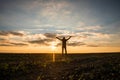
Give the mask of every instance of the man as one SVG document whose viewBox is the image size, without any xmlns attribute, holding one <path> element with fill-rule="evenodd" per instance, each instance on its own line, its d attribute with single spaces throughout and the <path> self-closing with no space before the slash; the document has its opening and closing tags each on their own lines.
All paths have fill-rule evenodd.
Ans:
<svg viewBox="0 0 120 80">
<path fill-rule="evenodd" d="M 60 40 L 61 42 L 62 40 L 62 56 L 64 52 L 65 49 L 65 54 L 67 54 L 66 42 L 71 38 L 71 36 L 67 39 L 66 40 L 64 36 L 62 39 L 61 39 L 57 37 L 56 38 Z"/>
</svg>

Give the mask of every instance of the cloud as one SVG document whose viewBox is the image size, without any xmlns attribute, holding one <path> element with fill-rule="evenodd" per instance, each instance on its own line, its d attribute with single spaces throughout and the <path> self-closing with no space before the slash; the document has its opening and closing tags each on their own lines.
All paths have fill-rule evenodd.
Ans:
<svg viewBox="0 0 120 80">
<path fill-rule="evenodd" d="M 57 35 L 54 33 L 45 33 L 44 36 L 46 36 L 48 38 L 55 38 Z"/>
<path fill-rule="evenodd" d="M 5 39 L 4 38 L 0 38 L 0 41 L 4 41 Z"/>
<path fill-rule="evenodd" d="M 23 36 L 24 34 L 19 32 L 11 31 L 0 31 L 0 35 L 3 36 L 13 35 L 16 36 Z"/>
<path fill-rule="evenodd" d="M 33 44 L 42 45 L 46 45 L 46 46 L 50 45 L 50 42 L 54 41 L 57 34 L 53 33 L 49 33 L 37 34 L 32 34 L 27 32 L 21 31 L 16 32 L 14 31 L 0 31 L 0 42 L 1 46 L 26 46 L 30 44 L 32 45 Z M 11 35 L 13 36 L 8 36 Z"/>
<path fill-rule="evenodd" d="M 89 47 L 99 47 L 101 45 L 91 44 L 86 45 Z"/>
<path fill-rule="evenodd" d="M 13 45 L 7 44 L 0 44 L 0 46 L 11 46 Z"/>
<path fill-rule="evenodd" d="M 14 46 L 27 46 L 29 44 L 23 43 L 9 43 L 12 44 Z"/>
<path fill-rule="evenodd" d="M 87 45 L 83 42 L 72 42 L 67 44 L 69 45 L 67 46 L 80 46 Z"/>
<path fill-rule="evenodd" d="M 25 42 L 18 39 L 14 39 L 15 38 L 15 36 L 12 36 L 12 38 L 9 38 L 9 37 L 8 38 L 0 37 L 0 46 L 27 46 L 29 44 Z M 7 37 L 7 36 L 6 36 Z"/>
<path fill-rule="evenodd" d="M 28 44 L 24 42 L 24 36 L 25 38 L 27 34 L 26 33 L 28 32 L 21 31 L 0 31 L 0 46 L 27 46 Z"/>
<path fill-rule="evenodd" d="M 50 45 L 49 42 L 55 41 L 52 39 L 47 38 L 49 39 L 41 39 L 29 41 L 28 42 L 32 44 L 37 44 L 42 46 L 43 45 L 49 46 Z"/>
<path fill-rule="evenodd" d="M 0 46 L 27 46 L 29 44 L 25 43 L 21 43 L 17 42 L 19 43 L 11 42 L 8 42 L 4 43 L 0 43 Z"/>
<path fill-rule="evenodd" d="M 39 33 L 35 34 L 37 33 L 34 34 L 29 32 L 21 31 L 0 31 L 0 45 L 3 46 L 26 46 L 26 47 L 30 45 L 45 46 L 50 46 L 52 42 L 56 42 L 57 46 L 60 46 L 61 44 L 61 42 L 55 40 L 58 40 L 55 38 L 56 36 L 62 38 L 64 35 L 67 38 L 72 35 L 73 37 L 69 40 L 67 45 L 70 46 L 84 46 L 89 47 L 108 46 L 106 47 L 111 46 L 119 46 L 120 42 L 119 43 L 120 39 L 119 37 L 120 33 L 115 34 L 111 34 L 96 32 L 89 31 L 87 32 L 78 32 L 74 33 L 76 32 L 70 33 L 70 32 L 66 34 L 67 33 Z M 13 36 L 8 36 L 11 35 Z"/>
<path fill-rule="evenodd" d="M 84 25 L 76 27 L 76 30 L 85 31 L 91 31 L 89 30 L 96 31 L 102 29 L 102 27 L 98 25 L 96 26 L 84 26 L 86 25 L 82 26 Z"/>
<path fill-rule="evenodd" d="M 71 33 L 70 32 L 69 30 L 62 29 L 56 30 L 57 32 L 58 33 L 66 35 Z"/>
<path fill-rule="evenodd" d="M 100 32 L 87 31 L 82 32 L 80 32 L 76 33 L 77 36 L 81 35 L 79 36 L 83 37 L 87 39 L 90 38 L 94 40 L 95 39 L 101 39 L 99 40 L 104 39 L 110 39 L 111 34 L 104 33 Z"/>
<path fill-rule="evenodd" d="M 61 17 L 59 16 L 64 16 L 65 17 L 71 13 L 68 9 L 64 9 L 68 7 L 68 3 L 64 1 L 59 1 L 61 0 L 57 1 L 48 1 L 43 3 L 45 4 L 40 5 L 44 8 L 40 11 L 40 14 L 48 19 L 52 20 L 56 20 L 57 19 Z"/>
</svg>

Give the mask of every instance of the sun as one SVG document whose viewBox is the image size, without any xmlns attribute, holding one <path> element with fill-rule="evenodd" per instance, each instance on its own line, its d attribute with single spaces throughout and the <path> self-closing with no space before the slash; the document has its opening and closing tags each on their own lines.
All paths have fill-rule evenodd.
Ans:
<svg viewBox="0 0 120 80">
<path fill-rule="evenodd" d="M 52 45 L 51 47 L 53 51 L 56 49 L 56 48 L 57 47 Z"/>
<path fill-rule="evenodd" d="M 55 51 L 56 49 L 56 44 L 57 43 L 53 42 L 52 41 L 51 46 L 52 51 Z"/>
</svg>

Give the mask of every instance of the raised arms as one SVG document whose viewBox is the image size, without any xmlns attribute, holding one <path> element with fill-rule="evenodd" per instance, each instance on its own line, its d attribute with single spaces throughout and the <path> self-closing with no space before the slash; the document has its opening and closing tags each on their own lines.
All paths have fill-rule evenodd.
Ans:
<svg viewBox="0 0 120 80">
<path fill-rule="evenodd" d="M 68 36 L 70 37 L 69 38 L 65 40 L 69 40 L 72 36 Z"/>
<path fill-rule="evenodd" d="M 58 38 L 60 37 L 55 37 L 58 39 L 62 41 L 63 39 Z M 70 39 L 72 36 L 71 36 L 67 39 L 65 39 L 66 41 Z"/>
<path fill-rule="evenodd" d="M 63 39 L 61 39 L 57 37 L 56 36 L 57 39 L 61 40 Z"/>
</svg>

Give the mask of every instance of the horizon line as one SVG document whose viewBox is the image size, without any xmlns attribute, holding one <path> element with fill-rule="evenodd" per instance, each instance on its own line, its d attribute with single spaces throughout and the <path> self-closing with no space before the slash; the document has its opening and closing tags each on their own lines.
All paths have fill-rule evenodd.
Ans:
<svg viewBox="0 0 120 80">
<path fill-rule="evenodd" d="M 52 53 L 45 53 L 33 52 L 32 53 L 26 52 L 25 53 L 21 52 L 0 52 L 0 54 L 54 54 Z M 118 53 L 119 55 L 120 52 L 89 52 L 85 53 L 67 53 L 70 54 L 101 54 L 114 53 Z M 61 53 L 54 53 L 57 54 L 63 54 Z"/>
</svg>

